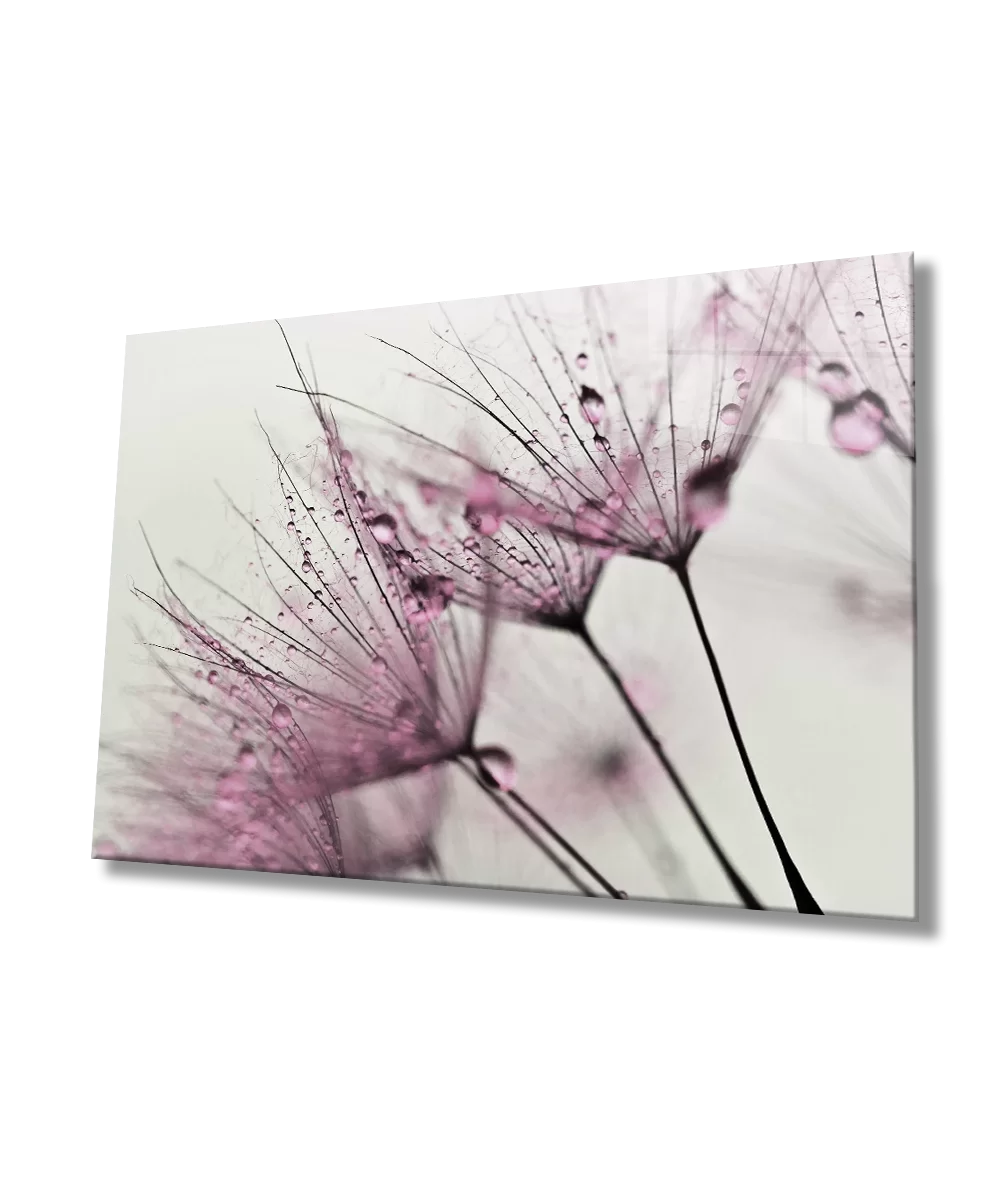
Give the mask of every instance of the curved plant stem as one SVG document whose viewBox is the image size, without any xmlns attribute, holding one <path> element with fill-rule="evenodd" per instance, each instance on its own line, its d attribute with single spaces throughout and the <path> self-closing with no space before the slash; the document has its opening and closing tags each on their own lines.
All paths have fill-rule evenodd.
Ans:
<svg viewBox="0 0 1000 1200">
<path fill-rule="evenodd" d="M 678 792 L 689 813 L 708 843 L 724 873 L 745 907 L 752 909 L 763 909 L 762 905 L 737 871 L 715 837 L 656 734 L 639 708 L 635 704 L 617 671 L 597 645 L 585 624 L 581 624 L 577 633 L 607 677 L 627 707 L 633 719 Z"/>
<path fill-rule="evenodd" d="M 514 809 L 508 801 L 512 799 L 537 819 L 544 829 L 552 835 L 567 852 L 591 873 L 614 898 L 622 898 L 620 893 L 604 880 L 602 876 L 537 814 L 533 808 L 513 793 L 502 793 L 491 787 L 482 779 L 477 771 L 463 762 L 458 763 L 494 804 L 539 850 L 576 889 L 585 895 L 593 897 L 597 895 L 574 871 L 563 859 L 559 857 Z"/>
<path fill-rule="evenodd" d="M 823 911 L 810 892 L 790 854 L 767 804 L 745 745 L 720 667 L 699 609 L 686 566 L 675 570 L 687 600 L 709 663 L 734 741 L 757 804 L 780 860 L 798 910 L 803 913 L 823 915 Z"/>
</svg>

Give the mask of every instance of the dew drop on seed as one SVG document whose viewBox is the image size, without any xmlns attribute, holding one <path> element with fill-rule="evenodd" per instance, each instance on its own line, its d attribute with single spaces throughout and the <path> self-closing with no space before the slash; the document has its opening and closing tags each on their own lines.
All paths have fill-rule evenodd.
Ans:
<svg viewBox="0 0 1000 1200">
<path fill-rule="evenodd" d="M 848 454 L 857 457 L 862 457 L 876 450 L 885 440 L 885 432 L 880 413 L 872 406 L 861 403 L 851 410 L 835 416 L 830 424 L 829 433 L 831 441 L 835 447 Z"/>
<path fill-rule="evenodd" d="M 516 763 L 512 756 L 500 746 L 485 747 L 478 751 L 476 757 L 480 775 L 486 783 L 500 791 L 509 791 L 515 786 L 517 775 Z"/>
<path fill-rule="evenodd" d="M 372 661 L 371 666 L 372 672 L 377 675 L 384 675 L 387 669 L 387 665 L 386 660 L 379 656 L 375 656 Z"/>
<path fill-rule="evenodd" d="M 584 352 L 580 352 L 576 358 L 576 366 L 581 370 L 585 369 L 589 362 L 589 356 Z"/>
<path fill-rule="evenodd" d="M 217 684 L 219 677 L 218 671 L 213 670 L 208 673 L 207 678 L 207 682 L 211 685 Z"/>
<path fill-rule="evenodd" d="M 750 388 L 750 384 L 745 382 L 738 385 L 737 390 L 737 394 L 740 400 L 746 400 L 749 394 Z"/>
<path fill-rule="evenodd" d="M 273 726 L 277 729 L 283 729 L 288 727 L 292 722 L 292 714 L 290 709 L 285 703 L 278 703 L 273 709 L 271 718 Z"/>
<path fill-rule="evenodd" d="M 397 522 L 390 514 L 381 514 L 370 520 L 369 527 L 376 541 L 382 544 L 387 544 L 393 540 L 397 531 Z"/>
<path fill-rule="evenodd" d="M 584 417 L 593 425 L 598 425 L 605 414 L 605 401 L 599 392 L 584 384 L 580 394 L 580 404 Z"/>
<path fill-rule="evenodd" d="M 737 424 L 740 418 L 742 411 L 741 407 L 736 404 L 727 404 L 720 410 L 720 419 L 722 423 L 728 426 L 733 426 Z"/>
<path fill-rule="evenodd" d="M 740 367 L 733 372 L 733 377 L 736 382 L 739 383 L 745 380 L 747 376 L 747 372 L 744 368 Z"/>
</svg>

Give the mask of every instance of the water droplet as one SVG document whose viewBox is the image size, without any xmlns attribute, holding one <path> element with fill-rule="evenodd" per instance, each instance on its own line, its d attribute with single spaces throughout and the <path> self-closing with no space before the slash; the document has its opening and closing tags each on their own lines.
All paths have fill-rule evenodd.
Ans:
<svg viewBox="0 0 1000 1200">
<path fill-rule="evenodd" d="M 741 367 L 734 369 L 733 378 L 737 383 L 744 381 L 747 377 L 747 373 L 745 369 Z"/>
<path fill-rule="evenodd" d="M 706 452 L 710 450 L 712 445 L 711 440 L 706 439 L 701 442 L 701 450 Z"/>
<path fill-rule="evenodd" d="M 248 743 L 244 743 L 239 750 L 237 757 L 237 763 L 241 770 L 246 771 L 252 770 L 256 761 L 256 755 L 253 746 Z"/>
<path fill-rule="evenodd" d="M 410 583 L 411 591 L 403 598 L 402 607 L 407 619 L 411 624 L 418 625 L 426 624 L 440 616 L 450 603 L 455 591 L 454 581 L 446 577 L 434 575 L 420 575 Z"/>
<path fill-rule="evenodd" d="M 581 370 L 585 369 L 589 362 L 589 358 L 586 352 L 580 352 L 576 358 L 576 366 Z"/>
<path fill-rule="evenodd" d="M 277 729 L 283 729 L 288 727 L 292 722 L 292 714 L 290 708 L 285 704 L 279 702 L 273 709 L 271 718 L 273 726 Z"/>
<path fill-rule="evenodd" d="M 883 422 L 883 414 L 872 404 L 866 401 L 861 401 L 847 411 L 839 413 L 832 418 L 829 428 L 830 439 L 834 446 L 848 454 L 859 457 L 869 454 L 880 446 L 885 440 L 885 432 Z"/>
<path fill-rule="evenodd" d="M 517 770 L 515 761 L 509 752 L 498 746 L 489 746 L 476 751 L 476 760 L 481 778 L 489 785 L 500 791 L 510 791 L 515 785 L 517 777 Z"/>
<path fill-rule="evenodd" d="M 685 516 L 694 529 L 704 531 L 718 524 L 727 513 L 729 505 L 729 488 L 735 466 L 731 463 L 721 459 L 691 473 L 685 482 Z"/>
<path fill-rule="evenodd" d="M 387 669 L 387 664 L 385 659 L 379 656 L 375 656 L 371 663 L 371 669 L 374 675 L 382 675 L 386 673 Z"/>
<path fill-rule="evenodd" d="M 210 670 L 207 676 L 207 682 L 211 685 L 217 684 L 219 677 L 219 672 L 215 670 Z"/>
<path fill-rule="evenodd" d="M 354 457 L 352 453 L 346 449 L 341 452 L 340 459 L 341 463 L 344 468 L 350 468 L 354 462 Z"/>
<path fill-rule="evenodd" d="M 580 394 L 580 404 L 583 414 L 588 421 L 595 426 L 600 423 L 605 413 L 605 402 L 601 394 L 591 387 L 584 385 Z"/>
<path fill-rule="evenodd" d="M 720 410 L 720 419 L 722 423 L 728 426 L 735 426 L 739 421 L 742 411 L 741 407 L 736 404 L 727 404 Z"/>
<path fill-rule="evenodd" d="M 739 384 L 737 388 L 737 395 L 740 400 L 746 400 L 750 392 L 750 387 L 749 383 L 745 382 Z"/>
<path fill-rule="evenodd" d="M 369 527 L 376 541 L 382 544 L 387 544 L 395 538 L 397 530 L 397 522 L 390 514 L 381 514 L 370 520 Z"/>
</svg>

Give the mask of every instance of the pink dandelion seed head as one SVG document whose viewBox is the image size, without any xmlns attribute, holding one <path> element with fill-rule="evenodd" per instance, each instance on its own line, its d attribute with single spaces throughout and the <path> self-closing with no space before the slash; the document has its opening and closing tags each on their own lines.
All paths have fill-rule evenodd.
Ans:
<svg viewBox="0 0 1000 1200">
<path fill-rule="evenodd" d="M 558 626 L 574 624 L 585 612 L 604 566 L 600 547 L 565 542 L 548 528 L 548 512 L 525 495 L 516 482 L 494 471 L 487 471 L 444 448 L 401 451 L 397 445 L 394 452 L 408 464 L 404 467 L 392 461 L 382 468 L 387 480 L 382 501 L 395 515 L 398 535 L 395 543 L 384 550 L 407 582 L 408 594 L 404 602 L 408 620 L 419 623 L 435 617 L 453 602 L 506 619 Z M 432 506 L 408 504 L 404 496 L 415 485 L 418 494 L 430 474 L 435 480 Z M 595 513 L 594 519 L 614 524 L 613 508 Z"/>
<path fill-rule="evenodd" d="M 335 421 L 317 405 L 326 452 L 300 469 L 275 455 L 288 516 L 270 527 L 243 517 L 253 536 L 260 583 L 256 597 L 220 589 L 207 615 L 192 611 L 168 578 L 158 595 L 140 592 L 169 630 L 155 654 L 167 684 L 155 702 L 184 718 L 161 737 L 146 734 L 136 745 L 120 745 L 122 812 L 115 831 L 128 856 L 154 860 L 326 874 L 389 874 L 428 861 L 443 801 L 442 768 L 468 751 L 482 696 L 489 640 L 488 606 L 458 613 L 449 603 L 455 585 L 445 577 L 435 581 L 408 568 L 395 544 L 398 527 L 388 509 L 373 507 L 354 455 L 343 448 Z M 310 572 L 300 569 L 308 537 Z"/>
<path fill-rule="evenodd" d="M 801 365 L 803 328 L 820 294 L 812 269 L 784 267 L 718 277 L 657 281 L 547 296 L 511 298 L 497 335 L 472 343 L 448 342 L 439 367 L 421 383 L 439 393 L 438 405 L 456 406 L 479 427 L 495 469 L 486 470 L 483 455 L 455 453 L 483 464 L 468 486 L 463 513 L 468 527 L 483 538 L 497 539 L 503 528 L 515 543 L 526 531 L 589 551 L 594 572 L 609 555 L 619 553 L 683 564 L 704 532 L 724 519 L 730 501 L 729 486 L 759 435 L 779 384 L 788 372 Z M 582 342 L 588 346 L 585 364 L 576 349 Z"/>
<path fill-rule="evenodd" d="M 832 406 L 828 433 L 833 447 L 852 455 L 870 454 L 885 444 L 904 458 L 914 458 L 913 298 L 912 255 L 897 254 L 836 261 L 818 282 L 822 299 L 809 316 L 804 339 L 806 381 Z"/>
</svg>

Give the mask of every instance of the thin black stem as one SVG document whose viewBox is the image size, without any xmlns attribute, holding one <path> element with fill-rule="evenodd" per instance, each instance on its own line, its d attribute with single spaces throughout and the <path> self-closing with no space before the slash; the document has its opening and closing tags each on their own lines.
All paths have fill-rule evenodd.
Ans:
<svg viewBox="0 0 1000 1200">
<path fill-rule="evenodd" d="M 623 893 L 615 887 L 584 857 L 531 805 L 512 789 L 503 794 L 523 811 L 527 813 L 549 836 L 613 898 L 618 899 L 624 898 Z"/>
<path fill-rule="evenodd" d="M 806 885 L 786 846 L 765 799 L 743 739 L 721 670 L 698 606 L 686 566 L 674 569 L 686 597 L 711 669 L 718 693 L 724 709 L 731 733 L 760 812 L 773 842 L 799 912 L 823 916 L 823 912 Z"/>
<path fill-rule="evenodd" d="M 580 624 L 578 634 L 625 704 L 633 719 L 676 789 L 691 816 L 709 845 L 724 873 L 745 907 L 752 909 L 760 909 L 764 907 L 737 871 L 715 837 L 656 734 L 642 712 L 634 702 L 618 672 L 603 653 L 584 624 Z"/>
<path fill-rule="evenodd" d="M 506 801 L 503 795 L 497 792 L 481 779 L 477 771 L 470 768 L 464 763 L 458 763 L 496 806 L 541 852 L 582 894 L 593 897 L 598 895 L 580 879 L 569 865 L 565 863 L 511 807 Z"/>
</svg>

